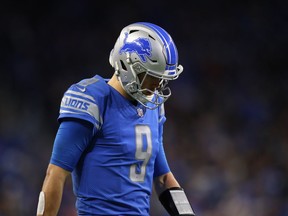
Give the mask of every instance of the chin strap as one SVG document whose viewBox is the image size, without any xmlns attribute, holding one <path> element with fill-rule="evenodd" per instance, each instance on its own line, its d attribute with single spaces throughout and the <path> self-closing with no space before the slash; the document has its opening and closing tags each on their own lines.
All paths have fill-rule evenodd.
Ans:
<svg viewBox="0 0 288 216">
<path fill-rule="evenodd" d="M 174 187 L 166 190 L 160 194 L 159 199 L 162 204 L 166 210 L 170 215 L 171 216 L 186 216 L 190 215 L 195 216 L 195 214 L 189 202 L 183 189 L 183 188 L 178 187 Z"/>
</svg>

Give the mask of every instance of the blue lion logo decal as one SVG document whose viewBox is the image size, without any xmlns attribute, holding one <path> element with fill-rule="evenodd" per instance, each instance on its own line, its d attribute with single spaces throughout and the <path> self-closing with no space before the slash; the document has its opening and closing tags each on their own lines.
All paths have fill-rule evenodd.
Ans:
<svg viewBox="0 0 288 216">
<path fill-rule="evenodd" d="M 138 38 L 135 40 L 131 42 L 127 42 L 128 33 L 125 33 L 124 45 L 122 47 L 119 52 L 121 54 L 124 52 L 130 52 L 130 53 L 134 52 L 139 56 L 143 63 L 147 61 L 146 58 L 148 55 L 150 58 L 151 54 L 151 46 L 149 40 L 146 38 Z"/>
</svg>

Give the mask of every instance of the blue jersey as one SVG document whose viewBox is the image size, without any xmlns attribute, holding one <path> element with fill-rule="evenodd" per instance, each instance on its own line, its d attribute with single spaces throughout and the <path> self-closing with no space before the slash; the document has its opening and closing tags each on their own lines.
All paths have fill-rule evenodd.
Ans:
<svg viewBox="0 0 288 216">
<path fill-rule="evenodd" d="M 66 161 L 59 156 L 51 159 L 52 163 L 62 167 L 67 170 L 72 171 L 73 188 L 77 199 L 76 207 L 79 215 L 149 215 L 150 203 L 150 198 L 152 191 L 153 178 L 164 174 L 170 171 L 166 159 L 162 142 L 163 123 L 165 122 L 165 118 L 163 105 L 158 108 L 153 110 L 147 109 L 139 103 L 134 104 L 109 85 L 106 80 L 97 75 L 95 77 L 83 80 L 77 84 L 73 84 L 65 93 L 62 99 L 60 110 L 59 120 L 61 121 L 67 118 L 75 118 L 85 120 L 89 122 L 94 126 L 93 137 L 85 149 L 76 157 Z"/>
</svg>

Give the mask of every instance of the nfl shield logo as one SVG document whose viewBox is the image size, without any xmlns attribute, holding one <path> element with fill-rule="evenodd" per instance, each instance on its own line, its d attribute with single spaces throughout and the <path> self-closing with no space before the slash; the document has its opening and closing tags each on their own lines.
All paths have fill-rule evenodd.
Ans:
<svg viewBox="0 0 288 216">
<path fill-rule="evenodd" d="M 143 117 L 144 114 L 142 109 L 141 108 L 137 108 L 137 113 L 139 117 Z"/>
</svg>

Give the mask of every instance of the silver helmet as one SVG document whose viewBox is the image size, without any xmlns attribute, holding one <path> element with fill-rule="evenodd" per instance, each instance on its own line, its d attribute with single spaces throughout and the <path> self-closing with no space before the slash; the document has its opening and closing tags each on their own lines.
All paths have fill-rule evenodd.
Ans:
<svg viewBox="0 0 288 216">
<path fill-rule="evenodd" d="M 123 88 L 130 96 L 149 109 L 155 109 L 169 98 L 171 94 L 171 90 L 167 85 L 168 81 L 177 79 L 183 69 L 182 65 L 178 65 L 178 51 L 170 35 L 163 29 L 155 24 L 144 22 L 136 22 L 123 28 L 110 54 L 109 62 L 115 70 L 115 72 Z M 156 90 L 152 91 L 146 88 L 142 88 L 142 85 L 147 75 L 155 77 L 160 80 L 159 86 Z M 143 79 L 139 79 L 138 75 L 144 73 Z M 144 92 L 150 92 L 149 96 Z"/>
</svg>

